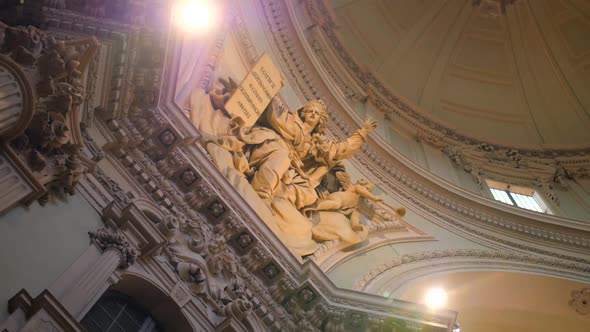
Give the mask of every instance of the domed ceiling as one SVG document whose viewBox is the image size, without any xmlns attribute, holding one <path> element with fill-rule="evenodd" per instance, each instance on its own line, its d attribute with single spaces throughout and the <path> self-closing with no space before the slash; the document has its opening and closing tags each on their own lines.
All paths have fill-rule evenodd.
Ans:
<svg viewBox="0 0 590 332">
<path fill-rule="evenodd" d="M 492 142 L 517 146 L 533 146 L 539 148 L 586 146 L 590 143 L 590 0 L 332 0 L 331 4 L 338 26 L 337 31 L 342 42 L 359 64 L 379 78 L 389 88 L 446 125 L 470 136 Z"/>
</svg>

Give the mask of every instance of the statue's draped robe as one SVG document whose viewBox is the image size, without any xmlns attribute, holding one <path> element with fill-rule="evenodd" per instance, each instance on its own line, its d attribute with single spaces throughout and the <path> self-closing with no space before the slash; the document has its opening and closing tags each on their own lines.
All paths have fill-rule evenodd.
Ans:
<svg viewBox="0 0 590 332">
<path fill-rule="evenodd" d="M 348 158 L 358 151 L 366 139 L 367 133 L 364 128 L 358 130 L 346 140 L 339 142 L 327 140 L 318 134 L 310 135 L 305 131 L 302 120 L 296 112 L 277 112 L 271 105 L 263 114 L 259 122 L 266 125 L 256 125 L 252 128 L 239 126 L 238 122 L 232 121 L 220 110 L 214 109 L 208 95 L 201 90 L 196 90 L 190 99 L 191 117 L 196 127 L 204 133 L 202 141 L 213 161 L 236 189 L 291 251 L 299 255 L 308 255 L 316 250 L 317 244 L 312 238 L 313 223 L 299 211 L 304 208 L 315 203 L 319 199 L 315 190 L 323 177 L 338 160 Z M 251 176 L 249 184 L 245 176 Z M 322 139 L 323 145 L 317 142 Z"/>
</svg>

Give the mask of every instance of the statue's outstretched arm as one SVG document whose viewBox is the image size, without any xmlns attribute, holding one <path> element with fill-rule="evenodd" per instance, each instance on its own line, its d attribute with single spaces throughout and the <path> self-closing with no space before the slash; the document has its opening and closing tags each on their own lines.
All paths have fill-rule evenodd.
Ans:
<svg viewBox="0 0 590 332">
<path fill-rule="evenodd" d="M 374 195 L 365 188 L 359 185 L 357 185 L 357 189 L 356 190 L 359 195 L 366 198 L 376 202 L 380 202 L 384 200 Z"/>
<path fill-rule="evenodd" d="M 352 157 L 362 146 L 363 143 L 367 141 L 367 136 L 373 131 L 377 128 L 377 122 L 372 120 L 368 118 L 365 123 L 363 127 L 358 130 L 347 139 L 345 141 L 339 142 L 333 144 L 330 159 L 334 160 L 345 159 Z"/>
</svg>

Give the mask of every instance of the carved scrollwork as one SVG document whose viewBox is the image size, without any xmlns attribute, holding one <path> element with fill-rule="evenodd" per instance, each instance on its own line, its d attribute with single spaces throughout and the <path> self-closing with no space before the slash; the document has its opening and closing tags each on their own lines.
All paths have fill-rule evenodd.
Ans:
<svg viewBox="0 0 590 332">
<path fill-rule="evenodd" d="M 180 227 L 180 231 L 173 237 L 165 250 L 167 257 L 175 268 L 180 279 L 185 282 L 193 295 L 201 297 L 213 308 L 213 312 L 220 316 L 232 316 L 241 319 L 249 315 L 254 308 L 252 303 L 253 295 L 240 275 L 248 272 L 241 272 L 236 259 L 228 250 L 227 244 L 224 238 L 213 235 L 206 229 L 195 223 L 189 223 Z"/>
</svg>

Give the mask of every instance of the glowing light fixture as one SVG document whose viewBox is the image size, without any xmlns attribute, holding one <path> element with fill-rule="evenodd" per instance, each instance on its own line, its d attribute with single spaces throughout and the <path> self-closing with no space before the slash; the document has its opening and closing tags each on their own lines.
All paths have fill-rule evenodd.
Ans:
<svg viewBox="0 0 590 332">
<path fill-rule="evenodd" d="M 432 288 L 427 291 L 424 301 L 427 306 L 431 309 L 439 309 L 445 306 L 447 299 L 447 294 L 445 290 L 441 288 Z"/>
<path fill-rule="evenodd" d="M 179 23 L 185 28 L 192 30 L 200 30 L 208 28 L 213 23 L 213 9 L 208 1 L 200 0 L 191 0 L 182 2 L 179 6 L 178 11 Z"/>
</svg>

